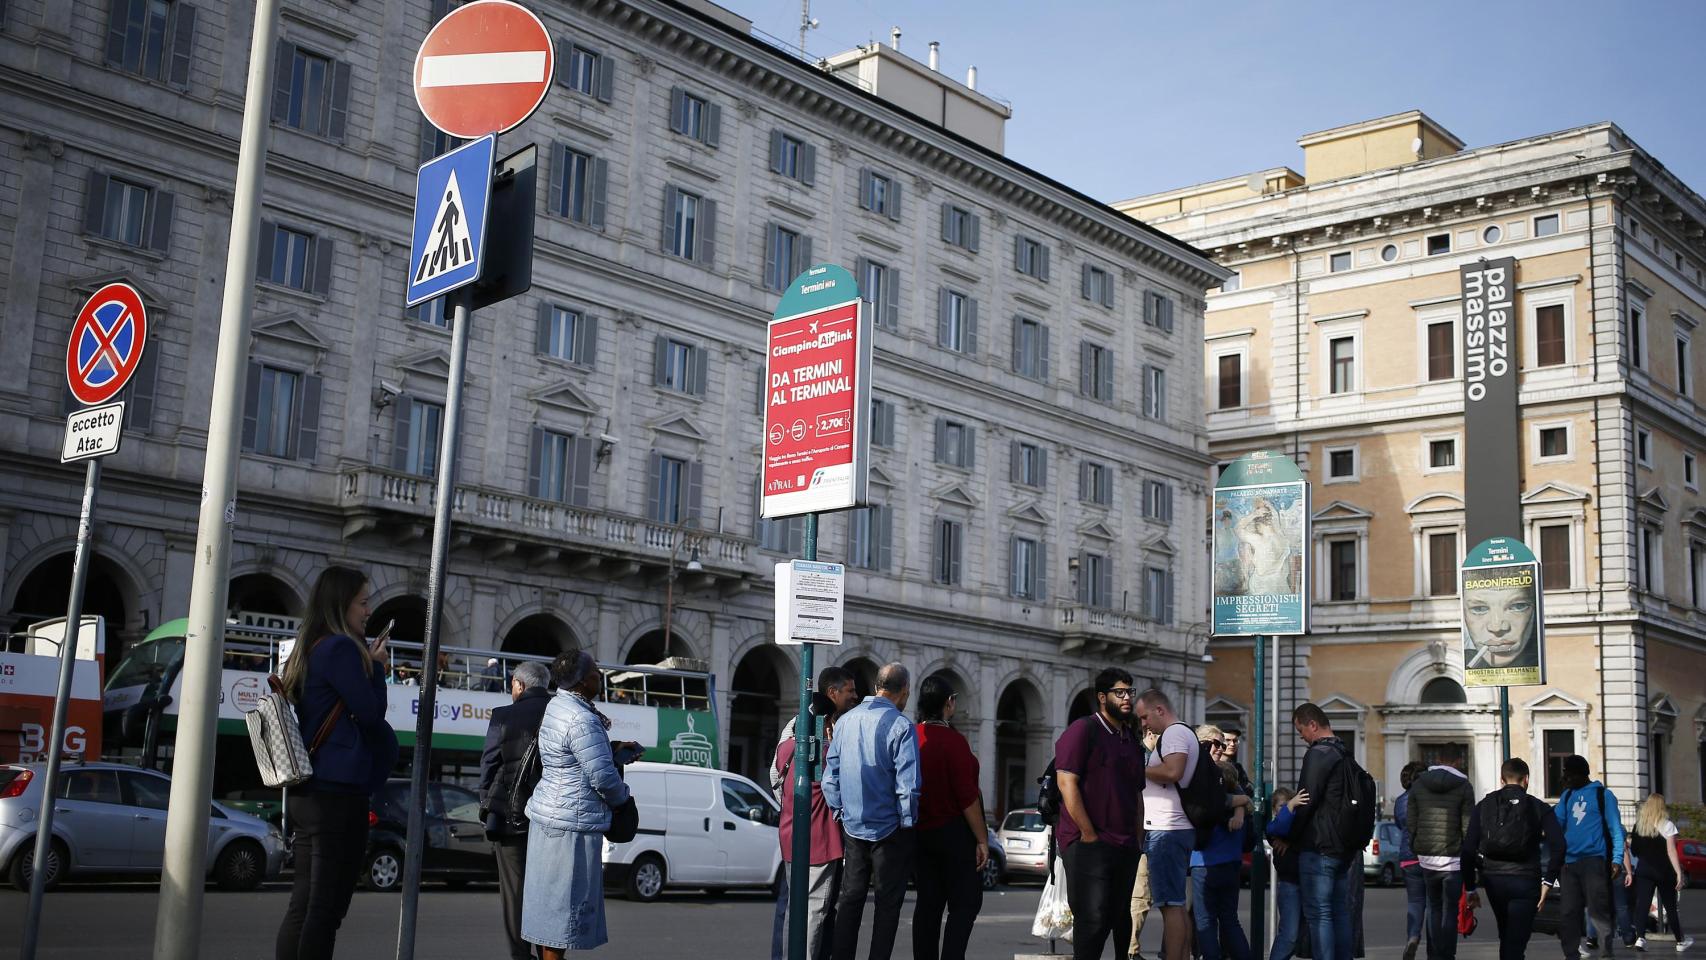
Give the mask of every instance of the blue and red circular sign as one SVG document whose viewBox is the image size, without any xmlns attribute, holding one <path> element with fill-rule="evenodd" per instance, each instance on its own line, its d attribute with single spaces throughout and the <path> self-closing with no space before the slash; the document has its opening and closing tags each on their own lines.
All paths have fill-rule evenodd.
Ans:
<svg viewBox="0 0 1706 960">
<path fill-rule="evenodd" d="M 102 287 L 83 306 L 72 328 L 68 345 L 66 371 L 69 388 L 76 399 L 86 405 L 103 403 L 119 392 L 138 368 L 146 340 L 147 324 L 145 310 L 139 293 L 127 283 L 115 282 Z"/>
</svg>

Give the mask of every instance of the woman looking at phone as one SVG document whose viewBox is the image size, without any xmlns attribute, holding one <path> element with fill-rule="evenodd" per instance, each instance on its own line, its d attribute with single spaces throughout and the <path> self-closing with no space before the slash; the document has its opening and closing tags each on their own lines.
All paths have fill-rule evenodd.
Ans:
<svg viewBox="0 0 1706 960">
<path fill-rule="evenodd" d="M 369 613 L 369 587 L 364 573 L 336 565 L 323 571 L 313 588 L 297 640 L 281 675 L 287 697 L 294 703 L 304 741 L 311 746 L 324 728 L 322 744 L 311 753 L 313 777 L 291 791 L 287 810 L 294 836 L 295 871 L 291 898 L 275 941 L 276 960 L 331 958 L 338 929 L 348 909 L 367 844 L 369 795 L 385 782 L 398 756 L 397 738 L 385 718 L 389 626 L 369 644 L 363 637 Z"/>
</svg>

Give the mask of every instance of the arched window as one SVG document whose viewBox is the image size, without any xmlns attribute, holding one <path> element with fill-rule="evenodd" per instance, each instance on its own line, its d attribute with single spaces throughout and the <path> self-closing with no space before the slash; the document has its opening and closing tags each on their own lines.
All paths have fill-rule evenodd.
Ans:
<svg viewBox="0 0 1706 960">
<path fill-rule="evenodd" d="M 1425 683 L 1418 701 L 1422 704 L 1467 704 L 1467 696 L 1463 687 L 1453 679 L 1446 677 L 1437 677 Z"/>
</svg>

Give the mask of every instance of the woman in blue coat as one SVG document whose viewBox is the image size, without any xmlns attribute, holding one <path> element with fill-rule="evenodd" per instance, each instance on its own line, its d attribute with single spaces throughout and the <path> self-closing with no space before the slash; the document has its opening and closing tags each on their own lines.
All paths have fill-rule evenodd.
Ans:
<svg viewBox="0 0 1706 960">
<path fill-rule="evenodd" d="M 551 667 L 558 691 L 546 709 L 537 738 L 543 774 L 525 809 L 529 820 L 522 922 L 522 938 L 540 947 L 541 960 L 560 960 L 566 950 L 592 950 L 607 942 L 603 892 L 602 834 L 611 824 L 612 808 L 625 802 L 630 794 L 620 775 L 608 733 L 612 722 L 592 705 L 602 686 L 602 676 L 592 656 L 582 651 L 560 655 Z"/>
<path fill-rule="evenodd" d="M 364 632 L 369 613 L 369 588 L 364 573 L 336 565 L 322 572 L 312 591 L 297 642 L 286 663 L 282 679 L 287 697 L 295 704 L 303 739 L 309 747 L 336 711 L 322 744 L 311 753 L 312 778 L 290 791 L 288 810 L 294 834 L 294 878 L 291 899 L 274 944 L 277 960 L 321 960 L 332 956 L 336 935 L 350 903 L 367 843 L 369 795 L 386 780 L 398 755 L 397 739 L 386 719 L 387 698 L 385 681 L 388 652 L 383 636 L 369 648 Z"/>
</svg>

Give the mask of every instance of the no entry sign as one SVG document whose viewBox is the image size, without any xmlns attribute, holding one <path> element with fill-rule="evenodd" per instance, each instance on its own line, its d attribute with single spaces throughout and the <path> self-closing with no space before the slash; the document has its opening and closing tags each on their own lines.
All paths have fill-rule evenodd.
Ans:
<svg viewBox="0 0 1706 960">
<path fill-rule="evenodd" d="M 762 516 L 771 518 L 844 509 L 862 504 L 866 497 L 872 331 L 853 277 L 842 267 L 824 264 L 810 268 L 792 282 L 768 327 L 762 479 Z"/>
<path fill-rule="evenodd" d="M 414 92 L 422 112 L 433 125 L 450 136 L 469 139 L 507 131 L 527 120 L 548 93 L 554 72 L 553 39 L 534 13 L 509 0 L 479 0 L 452 11 L 433 27 L 420 47 L 414 66 Z"/>
<path fill-rule="evenodd" d="M 136 371 L 144 349 L 147 330 L 145 310 L 138 292 L 128 284 L 115 282 L 102 287 L 85 303 L 74 323 L 69 339 L 66 364 L 67 383 L 74 397 L 83 405 L 102 404 L 121 390 Z"/>
</svg>

